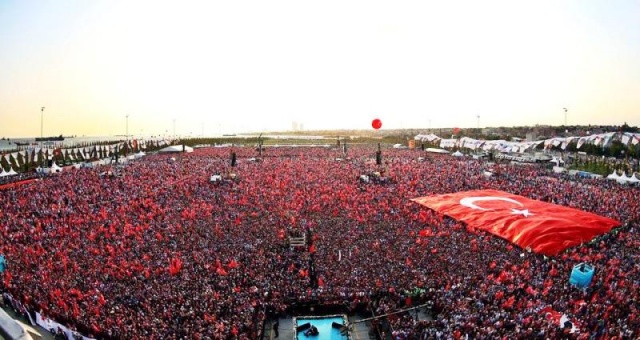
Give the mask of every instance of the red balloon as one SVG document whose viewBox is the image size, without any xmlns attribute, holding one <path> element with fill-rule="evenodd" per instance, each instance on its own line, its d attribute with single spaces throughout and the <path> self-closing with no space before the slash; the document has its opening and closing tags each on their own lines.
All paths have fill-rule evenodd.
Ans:
<svg viewBox="0 0 640 340">
<path fill-rule="evenodd" d="M 376 118 L 372 122 L 372 127 L 377 130 L 378 128 L 379 130 L 382 126 L 382 124 L 381 120 Z"/>
</svg>

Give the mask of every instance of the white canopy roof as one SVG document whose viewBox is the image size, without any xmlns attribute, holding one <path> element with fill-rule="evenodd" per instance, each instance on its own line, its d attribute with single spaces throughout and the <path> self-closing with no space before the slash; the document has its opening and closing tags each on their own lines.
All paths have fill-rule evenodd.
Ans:
<svg viewBox="0 0 640 340">
<path fill-rule="evenodd" d="M 434 153 L 438 153 L 447 154 L 450 152 L 448 151 L 443 149 L 435 148 L 428 148 L 424 150 L 427 152 Z"/>
<path fill-rule="evenodd" d="M 14 169 L 10 168 L 10 171 L 6 174 L 11 175 L 16 175 L 18 174 Z"/>
<path fill-rule="evenodd" d="M 183 145 L 174 145 L 163 148 L 157 152 L 163 153 L 183 152 Z M 192 152 L 193 152 L 193 148 L 192 148 L 188 146 L 184 146 L 184 151 L 189 153 Z"/>
<path fill-rule="evenodd" d="M 457 151 L 453 153 L 452 156 L 457 157 L 461 157 L 464 155 L 459 151 Z"/>
<path fill-rule="evenodd" d="M 636 183 L 640 182 L 634 175 L 628 176 L 624 175 L 620 178 L 627 182 L 632 183 Z"/>
<path fill-rule="evenodd" d="M 619 183 L 636 183 L 640 182 L 639 178 L 638 180 L 634 175 L 627 176 L 626 174 L 619 175 L 614 170 L 614 172 L 605 178 L 615 180 Z"/>
<path fill-rule="evenodd" d="M 53 161 L 51 168 L 49 169 L 48 170 L 49 173 L 58 173 L 62 172 L 63 169 L 60 167 L 54 162 Z"/>
</svg>

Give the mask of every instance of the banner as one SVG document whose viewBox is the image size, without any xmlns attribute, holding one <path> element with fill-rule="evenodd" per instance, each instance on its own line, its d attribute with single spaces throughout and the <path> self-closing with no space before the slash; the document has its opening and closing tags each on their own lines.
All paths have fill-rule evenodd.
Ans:
<svg viewBox="0 0 640 340">
<path fill-rule="evenodd" d="M 487 231 L 503 238 L 523 248 L 529 248 L 535 252 L 550 256 L 555 255 L 570 247 L 589 242 L 597 236 L 609 232 L 611 228 L 621 225 L 618 221 L 591 213 L 567 207 L 535 200 L 501 191 L 493 190 L 478 190 L 417 198 L 411 200 L 438 212 L 464 222 L 474 228 Z"/>
<path fill-rule="evenodd" d="M 64 333 L 68 340 L 82 339 L 85 340 L 93 340 L 93 339 L 81 335 L 77 332 L 71 330 L 61 324 L 58 323 L 41 315 L 40 313 L 36 312 L 36 318 L 35 323 L 40 326 L 48 330 L 52 333 L 56 333 L 61 330 Z"/>
</svg>

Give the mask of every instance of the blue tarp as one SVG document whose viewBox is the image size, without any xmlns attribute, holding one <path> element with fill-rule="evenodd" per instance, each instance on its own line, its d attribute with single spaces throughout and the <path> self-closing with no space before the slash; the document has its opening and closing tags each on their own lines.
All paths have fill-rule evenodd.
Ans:
<svg viewBox="0 0 640 340">
<path fill-rule="evenodd" d="M 573 267 L 570 278 L 569 283 L 577 287 L 582 288 L 587 287 L 591 283 L 594 273 L 594 269 L 592 265 L 581 263 Z"/>
</svg>

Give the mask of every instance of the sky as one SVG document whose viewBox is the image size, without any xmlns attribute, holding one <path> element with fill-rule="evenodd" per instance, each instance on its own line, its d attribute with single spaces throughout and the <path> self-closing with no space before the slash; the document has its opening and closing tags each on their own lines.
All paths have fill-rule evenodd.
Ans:
<svg viewBox="0 0 640 340">
<path fill-rule="evenodd" d="M 373 118 L 381 118 L 384 128 L 418 128 L 562 125 L 566 117 L 568 124 L 640 124 L 640 0 L 434 1 L 298 1 L 236 1 L 0 0 L 0 137 L 40 136 L 41 117 L 44 136 L 61 134 L 95 136 L 133 134 L 174 134 L 193 136 L 262 131 L 284 131 L 302 123 L 305 130 L 328 129 L 370 129 Z"/>
</svg>

